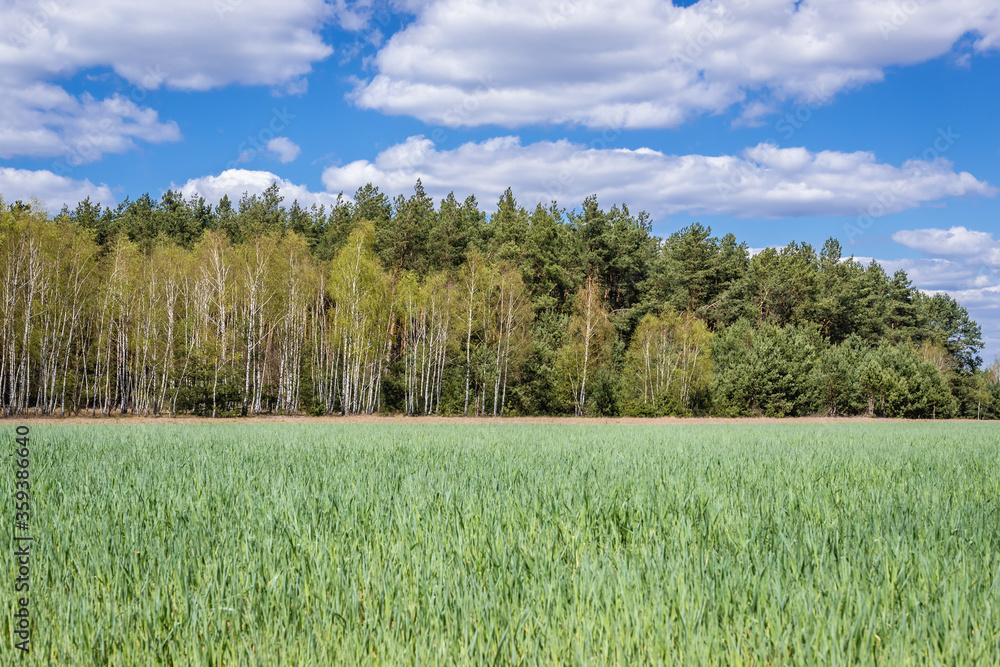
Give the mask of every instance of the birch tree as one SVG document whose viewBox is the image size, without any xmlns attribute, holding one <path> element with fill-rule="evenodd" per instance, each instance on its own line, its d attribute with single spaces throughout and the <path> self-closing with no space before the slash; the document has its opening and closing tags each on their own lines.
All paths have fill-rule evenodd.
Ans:
<svg viewBox="0 0 1000 667">
<path fill-rule="evenodd" d="M 334 315 L 335 337 L 339 340 L 341 358 L 340 403 L 343 414 L 373 413 L 378 409 L 381 397 L 381 383 L 391 348 L 390 339 L 393 322 L 391 286 L 388 277 L 383 273 L 373 250 L 373 235 L 371 225 L 360 222 L 345 246 L 336 256 L 332 264 L 328 291 L 334 302 Z"/>
<path fill-rule="evenodd" d="M 282 239 L 277 252 L 281 267 L 278 278 L 281 311 L 278 322 L 278 354 L 276 412 L 294 413 L 299 411 L 302 374 L 303 353 L 306 348 L 310 306 L 316 301 L 318 288 L 316 269 L 308 252 L 308 245 L 302 236 L 291 234 Z"/>
<path fill-rule="evenodd" d="M 30 399 L 33 368 L 32 363 L 31 344 L 36 320 L 41 313 L 40 298 L 46 290 L 46 267 L 43 255 L 37 215 L 15 215 L 5 210 L 0 220 L 0 239 L 2 246 L 0 253 L 0 267 L 3 283 L 0 289 L 0 316 L 3 326 L 0 342 L 0 397 L 5 415 L 19 414 L 27 410 Z"/>
<path fill-rule="evenodd" d="M 518 270 L 502 264 L 498 271 L 490 273 L 489 308 L 490 319 L 484 328 L 489 345 L 493 352 L 493 361 L 489 369 L 492 380 L 492 415 L 503 415 L 513 358 L 515 370 L 526 346 L 530 323 L 533 316 L 529 294 Z"/>
<path fill-rule="evenodd" d="M 691 392 L 708 387 L 711 377 L 711 335 L 705 323 L 688 313 L 679 315 L 671 309 L 659 316 L 647 315 L 637 327 L 626 355 L 625 372 L 625 394 L 634 402 L 644 405 L 643 413 L 656 415 L 685 413 L 691 408 Z"/>
<path fill-rule="evenodd" d="M 219 413 L 219 400 L 220 379 L 224 390 L 230 381 L 230 365 L 235 349 L 234 335 L 236 322 L 234 273 L 232 251 L 227 240 L 222 234 L 210 233 L 205 235 L 198 248 L 201 286 L 204 291 L 204 300 L 197 303 L 204 311 L 197 316 L 206 329 L 201 336 L 201 347 L 212 366 L 212 417 Z"/>
<path fill-rule="evenodd" d="M 459 298 L 462 312 L 465 361 L 465 393 L 463 414 L 467 416 L 469 412 L 470 393 L 477 378 L 473 371 L 473 336 L 479 339 L 480 333 L 477 323 L 487 309 L 486 293 L 488 288 L 488 269 L 484 256 L 474 247 L 469 253 L 459 272 Z"/>
<path fill-rule="evenodd" d="M 318 280 L 318 288 L 314 294 L 310 317 L 310 337 L 312 344 L 311 375 L 314 402 L 321 408 L 324 414 L 332 414 L 336 408 L 340 385 L 339 380 L 341 356 L 341 349 L 336 327 L 336 310 L 327 288 L 328 282 L 325 277 L 333 272 L 331 263 L 321 269 Z"/>
<path fill-rule="evenodd" d="M 404 401 L 406 414 L 434 414 L 440 407 L 445 368 L 448 358 L 448 347 L 452 313 L 454 286 L 445 273 L 434 274 L 419 286 L 415 274 L 409 273 L 404 275 L 397 288 L 403 327 L 402 348 L 404 364 Z"/>
<path fill-rule="evenodd" d="M 269 348 L 268 342 L 276 324 L 273 314 L 277 293 L 272 279 L 273 265 L 276 260 L 276 242 L 273 237 L 259 235 L 237 247 L 238 265 L 238 297 L 236 314 L 239 320 L 240 342 L 243 359 L 243 386 L 241 411 L 243 415 L 260 413 L 267 368 Z"/>
<path fill-rule="evenodd" d="M 82 334 L 88 313 L 87 308 L 94 286 L 97 248 L 84 230 L 72 226 L 64 220 L 45 225 L 43 236 L 43 261 L 48 277 L 40 299 L 42 312 L 38 344 L 39 369 L 35 405 L 36 412 L 52 414 L 59 410 L 65 416 L 67 396 L 77 392 L 74 370 L 87 355 Z M 70 410 L 75 411 L 75 404 L 71 399 Z"/>
<path fill-rule="evenodd" d="M 579 416 L 585 413 L 588 385 L 595 372 L 609 355 L 607 347 L 615 333 L 600 295 L 600 285 L 594 277 L 588 277 L 585 284 L 576 295 L 573 314 L 568 331 L 568 341 L 560 351 L 559 364 L 564 383 L 569 387 L 575 414 Z"/>
</svg>

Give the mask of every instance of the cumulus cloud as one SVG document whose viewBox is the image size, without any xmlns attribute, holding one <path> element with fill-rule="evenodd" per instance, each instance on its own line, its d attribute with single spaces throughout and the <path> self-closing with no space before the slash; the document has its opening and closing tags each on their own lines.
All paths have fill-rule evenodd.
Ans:
<svg viewBox="0 0 1000 667">
<path fill-rule="evenodd" d="M 993 0 L 912 0 L 900 3 L 881 3 L 864 0 L 703 0 L 685 8 L 660 0 L 527 0 L 434 0 L 422 3 L 404 3 L 417 18 L 390 39 L 374 58 L 375 76 L 358 82 L 350 98 L 359 106 L 451 126 L 494 124 L 506 126 L 554 122 L 600 127 L 673 127 L 695 114 L 718 113 L 740 104 L 748 122 L 758 121 L 788 99 L 820 104 L 842 91 L 882 79 L 885 67 L 917 64 L 950 52 L 963 37 L 973 35 L 969 48 L 976 52 L 1000 48 L 1000 12 Z"/>
<path fill-rule="evenodd" d="M 988 361 L 995 355 L 1000 355 L 1000 285 L 995 285 L 983 288 L 958 290 L 949 290 L 947 293 L 968 309 L 971 315 L 982 327 L 984 341 L 986 345 L 984 358 Z"/>
<path fill-rule="evenodd" d="M 981 327 L 984 346 L 982 356 L 988 365 L 994 358 L 1000 356 L 1000 285 L 993 285 L 984 288 L 949 290 L 938 290 L 946 293 L 967 309 L 970 315 Z"/>
<path fill-rule="evenodd" d="M 371 22 L 376 11 L 375 0 L 354 0 L 349 2 L 345 0 L 329 0 L 336 22 L 345 30 L 358 32 L 371 28 Z M 383 7 L 379 18 L 387 12 Z"/>
<path fill-rule="evenodd" d="M 63 169 L 95 161 L 105 153 L 121 153 L 135 147 L 135 140 L 156 143 L 180 140 L 180 129 L 174 121 L 162 122 L 155 110 L 138 105 L 120 94 L 99 101 L 87 93 L 77 98 L 58 86 L 37 82 L 12 90 L 0 91 L 6 95 L 4 104 L 0 106 L 0 159 L 18 156 L 55 157 Z"/>
<path fill-rule="evenodd" d="M 984 346 L 983 355 L 987 362 L 1000 353 L 1000 283 L 1000 276 L 974 264 L 963 261 L 955 261 L 938 257 L 927 257 L 914 259 L 874 259 L 891 276 L 898 270 L 903 270 L 916 288 L 929 295 L 938 294 L 947 294 L 968 310 L 970 315 L 982 328 Z M 874 258 L 866 257 L 854 257 L 862 264 L 868 264 Z"/>
<path fill-rule="evenodd" d="M 308 207 L 314 204 L 331 206 L 336 204 L 338 196 L 323 192 L 316 193 L 309 191 L 307 187 L 293 183 L 270 172 L 238 169 L 229 169 L 216 176 L 205 176 L 189 180 L 184 184 L 179 186 L 172 184 L 170 188 L 181 191 L 186 197 L 196 194 L 215 204 L 226 194 L 235 204 L 244 193 L 260 195 L 275 182 L 278 186 L 286 204 L 290 205 L 296 199 L 302 207 Z"/>
<path fill-rule="evenodd" d="M 994 355 L 1000 355 L 1000 240 L 993 239 L 993 234 L 960 226 L 954 226 L 946 230 L 933 228 L 913 230 L 900 230 L 891 235 L 894 242 L 925 254 L 921 259 L 877 260 L 890 273 L 903 268 L 916 287 L 928 293 L 946 293 L 965 307 L 982 328 L 987 361 Z"/>
<path fill-rule="evenodd" d="M 301 151 L 300 147 L 286 137 L 276 137 L 267 142 L 266 147 L 268 151 L 276 157 L 281 163 L 288 163 L 293 161 L 297 158 Z"/>
<path fill-rule="evenodd" d="M 3 4 L 0 24 L 10 27 L 0 50 L 0 59 L 6 71 L 15 70 L 22 76 L 38 77 L 73 69 L 107 65 L 133 85 L 154 88 L 163 85 L 182 90 L 204 90 L 228 84 L 280 85 L 310 73 L 312 63 L 331 55 L 332 48 L 323 43 L 319 31 L 330 10 L 322 0 L 289 0 L 280 4 L 263 0 L 219 0 L 215 2 L 180 0 L 168 3 L 137 3 L 126 0 L 103 0 L 99 3 L 73 3 L 57 0 L 44 3 L 16 0 Z"/>
<path fill-rule="evenodd" d="M 35 198 L 43 202 L 50 211 L 57 211 L 65 204 L 72 208 L 79 202 L 89 197 L 92 202 L 112 207 L 116 202 L 109 187 L 105 184 L 95 185 L 88 180 L 76 180 L 45 170 L 31 170 L 0 167 L 0 192 L 8 204 L 17 200 L 28 202 Z"/>
<path fill-rule="evenodd" d="M 954 295 L 960 293 L 979 308 L 991 307 L 1000 310 L 1000 241 L 994 239 L 993 234 L 956 225 L 947 230 L 939 229 L 900 230 L 891 235 L 894 241 L 906 247 L 922 252 L 926 258 L 879 261 L 888 270 L 898 268 L 904 269 L 918 287 L 931 291 L 945 291 Z"/>
<path fill-rule="evenodd" d="M 996 283 L 976 267 L 971 265 L 942 258 L 929 257 L 913 259 L 875 259 L 890 276 L 898 270 L 903 270 L 917 288 L 931 292 L 940 291 L 974 290 L 992 286 Z M 858 262 L 868 263 L 872 258 L 855 257 Z"/>
<path fill-rule="evenodd" d="M 991 233 L 968 229 L 962 226 L 954 226 L 946 230 L 933 228 L 927 229 L 897 231 L 892 236 L 893 241 L 912 249 L 927 253 L 964 260 L 968 263 L 994 267 L 1000 271 L 1000 240 L 995 240 Z"/>
<path fill-rule="evenodd" d="M 658 216 L 682 212 L 770 218 L 805 216 L 851 215 L 888 191 L 893 196 L 887 212 L 897 212 L 949 197 L 973 195 L 993 196 L 997 189 L 965 172 L 955 172 L 949 162 L 940 158 L 930 162 L 910 160 L 899 167 L 878 162 L 870 152 L 811 152 L 803 148 L 779 148 L 769 144 L 756 145 L 737 156 L 669 155 L 648 148 L 622 149 L 592 147 L 563 140 L 523 145 L 516 135 L 468 143 L 451 150 L 438 150 L 432 140 L 416 135 L 379 153 L 373 161 L 361 160 L 325 169 L 322 180 L 328 191 L 352 192 L 369 181 L 390 194 L 409 192 L 418 178 L 430 194 L 441 197 L 453 190 L 460 195 L 476 194 L 484 203 L 494 201 L 510 186 L 523 203 L 556 201 L 573 207 L 595 192 L 604 202 L 624 202 Z"/>
<path fill-rule="evenodd" d="M 0 78 L 0 157 L 30 156 L 35 157 L 63 156 L 62 163 L 75 164 L 97 160 L 105 152 L 121 152 L 134 147 L 134 140 L 158 142 L 179 140 L 181 134 L 176 123 L 160 121 L 156 111 L 142 105 L 150 91 L 163 87 L 198 91 L 231 84 L 269 85 L 282 92 L 302 91 L 312 63 L 328 56 L 333 50 L 323 42 L 319 32 L 331 9 L 321 0 L 295 0 L 279 3 L 256 0 L 181 1 L 166 3 L 139 3 L 117 0 L 78 4 L 62 0 L 42 2 L 15 0 L 0 5 Z M 99 100 L 89 95 L 74 96 L 51 80 L 95 68 L 109 68 L 129 85 L 128 91 Z"/>
</svg>

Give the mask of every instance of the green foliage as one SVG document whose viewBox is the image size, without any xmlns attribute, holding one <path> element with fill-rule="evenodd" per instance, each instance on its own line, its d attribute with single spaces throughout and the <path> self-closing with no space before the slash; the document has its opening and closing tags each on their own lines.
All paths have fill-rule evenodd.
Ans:
<svg viewBox="0 0 1000 667">
<path fill-rule="evenodd" d="M 459 267 L 470 249 L 474 247 L 481 248 L 485 215 L 479 209 L 475 197 L 470 196 L 460 205 L 455 198 L 454 193 L 450 193 L 441 203 L 437 214 L 429 231 L 427 249 L 427 263 L 432 270 L 441 271 L 453 271 Z"/>
<path fill-rule="evenodd" d="M 409 198 L 397 197 L 394 203 L 394 214 L 391 218 L 385 217 L 374 220 L 374 240 L 379 258 L 386 269 L 393 272 L 404 271 L 414 271 L 421 275 L 428 270 L 428 239 L 432 229 L 435 225 L 435 214 L 433 201 L 424 190 L 419 179 L 415 186 L 413 195 Z"/>
<path fill-rule="evenodd" d="M 894 346 L 884 343 L 877 348 L 870 350 L 864 359 L 860 377 L 861 386 L 868 396 L 869 414 L 891 417 L 912 417 L 929 418 L 954 416 L 957 410 L 957 404 L 948 387 L 946 380 L 934 365 L 923 360 L 915 349 L 910 346 Z"/>
<path fill-rule="evenodd" d="M 1000 664 L 1000 608 L 996 603 L 1000 523 L 988 507 L 1000 493 L 1000 441 L 995 424 L 710 425 L 706 426 L 398 424 L 337 423 L 317 424 L 45 424 L 32 427 L 32 652 L 18 659 L 26 665 L 141 664 L 204 665 L 513 664 Z M 0 495 L 13 498 L 14 458 L 6 455 L 0 468 Z M 0 513 L 0 547 L 13 554 L 13 512 Z M 5 579 L 13 586 L 16 561 L 5 558 Z M 15 661 L 8 638 L 0 653 Z"/>
<path fill-rule="evenodd" d="M 724 307 L 720 308 L 723 299 L 748 269 L 747 245 L 737 243 L 732 233 L 720 240 L 710 236 L 712 230 L 697 223 L 672 234 L 664 243 L 655 280 L 654 295 L 679 312 L 692 312 L 719 322 Z"/>
<path fill-rule="evenodd" d="M 936 294 L 927 301 L 926 308 L 927 315 L 932 333 L 931 338 L 934 342 L 943 345 L 949 352 L 958 365 L 959 370 L 968 373 L 978 370 L 982 364 L 982 359 L 977 354 L 983 347 L 981 327 L 969 317 L 968 311 L 948 295 Z"/>
<path fill-rule="evenodd" d="M 658 316 L 646 315 L 638 326 L 627 353 L 621 382 L 623 398 L 629 412 L 645 416 L 678 415 L 690 414 L 694 396 L 709 388 L 711 382 L 712 364 L 711 347 L 712 335 L 705 324 L 690 314 L 679 316 L 671 309 Z"/>
<path fill-rule="evenodd" d="M 565 341 L 556 356 L 557 382 L 558 391 L 565 397 L 576 414 L 600 414 L 601 410 L 617 410 L 617 401 L 613 396 L 613 385 L 609 384 L 608 371 L 613 358 L 614 332 L 602 295 L 602 285 L 595 279 L 590 278 L 577 294 Z M 588 404 L 589 391 L 593 391 L 598 386 L 602 397 L 600 405 Z"/>
<path fill-rule="evenodd" d="M 418 180 L 411 195 L 391 199 L 370 183 L 328 208 L 285 203 L 277 184 L 233 202 L 225 195 L 214 209 L 201 198 L 168 190 L 157 200 L 147 194 L 108 209 L 87 199 L 50 220 L 38 202 L 0 205 L 2 239 L 0 316 L 6 327 L 0 347 L 0 404 L 8 411 L 91 410 L 205 411 L 205 395 L 213 396 L 211 414 L 239 412 L 340 411 L 352 383 L 365 393 L 364 409 L 471 413 L 565 414 L 569 413 L 688 414 L 712 409 L 720 414 L 857 414 L 979 418 L 995 414 L 992 385 L 982 378 L 982 330 L 951 296 L 921 294 L 901 270 L 890 277 L 875 261 L 864 267 L 830 238 L 818 253 L 808 244 L 794 242 L 753 254 L 730 233 L 720 239 L 698 222 L 658 239 L 645 212 L 633 215 L 623 203 L 604 210 L 592 195 L 573 211 L 538 204 L 530 214 L 507 189 L 489 219 L 472 196 L 460 203 L 451 193 L 436 205 Z M 696 323 L 724 356 L 689 387 L 652 392 L 636 383 L 638 349 L 651 339 L 643 318 L 668 314 Z M 455 285 L 454 310 L 434 347 L 404 360 L 412 345 L 428 345 L 399 308 L 409 279 L 420 289 L 435 280 Z M 592 364 L 581 342 L 578 294 L 592 283 L 605 320 Z M 458 304 L 470 261 L 482 269 L 462 315 Z M 358 264 L 347 260 L 360 229 L 365 239 Z M 365 285 L 352 297 L 343 291 L 353 270 Z M 513 309 L 501 305 L 506 285 L 518 292 Z M 586 383 L 602 398 L 587 409 Z M 59 241 L 70 227 L 79 232 L 77 243 Z M 166 248 L 174 248 L 169 262 L 151 259 Z M 378 312 L 344 314 L 349 305 Z M 426 377 L 418 393 L 415 363 Z"/>
<path fill-rule="evenodd" d="M 863 392 L 861 382 L 861 371 L 868 350 L 859 336 L 853 335 L 838 345 L 830 345 L 822 351 L 818 363 L 814 368 L 812 380 L 816 387 L 821 409 L 830 416 L 857 414 L 868 407 L 866 402 L 862 406 Z"/>
<path fill-rule="evenodd" d="M 717 337 L 712 349 L 716 370 L 715 378 L 718 400 L 726 413 L 735 415 L 800 416 L 811 414 L 819 407 L 821 399 L 816 383 L 808 381 L 814 377 L 821 358 L 824 342 L 815 325 L 809 327 L 777 326 L 766 323 L 757 329 L 749 320 L 741 320 Z"/>
<path fill-rule="evenodd" d="M 631 309 L 638 304 L 648 287 L 647 282 L 651 276 L 657 250 L 656 244 L 651 234 L 651 225 L 647 214 L 643 212 L 636 216 L 631 215 L 627 206 L 614 206 L 607 213 L 600 209 L 595 196 L 584 201 L 581 215 L 571 215 L 570 220 L 581 235 L 585 250 L 584 260 L 587 270 L 587 275 L 596 277 L 603 289 L 602 296 L 620 331 L 630 331 L 636 324 L 629 317 Z"/>
</svg>

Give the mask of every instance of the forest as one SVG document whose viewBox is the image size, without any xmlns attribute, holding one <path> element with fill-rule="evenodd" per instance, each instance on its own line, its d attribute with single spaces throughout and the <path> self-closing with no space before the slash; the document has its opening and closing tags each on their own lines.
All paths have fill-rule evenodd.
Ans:
<svg viewBox="0 0 1000 667">
<path fill-rule="evenodd" d="M 169 190 L 158 200 L 147 194 L 108 209 L 87 199 L 52 216 L 40 202 L 0 202 L 0 403 L 4 414 L 245 416 L 266 414 L 547 415 L 850 416 L 995 419 L 1000 415 L 1000 362 L 983 365 L 981 329 L 953 298 L 918 291 L 902 270 L 889 277 L 878 263 L 860 264 L 831 237 L 820 250 L 798 242 L 752 254 L 732 233 L 716 239 L 710 229 L 696 223 L 660 239 L 645 213 L 633 214 L 625 204 L 604 209 L 593 196 L 572 210 L 540 205 L 527 210 L 508 189 L 488 216 L 474 197 L 434 201 L 417 181 L 412 196 L 391 198 L 369 184 L 331 207 L 286 205 L 277 186 L 216 205 Z"/>
</svg>

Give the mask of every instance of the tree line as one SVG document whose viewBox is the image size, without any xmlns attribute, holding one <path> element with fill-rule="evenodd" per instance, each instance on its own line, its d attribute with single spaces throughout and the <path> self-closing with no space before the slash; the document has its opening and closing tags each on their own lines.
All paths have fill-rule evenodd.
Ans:
<svg viewBox="0 0 1000 667">
<path fill-rule="evenodd" d="M 661 239 L 653 235 L 649 217 L 620 204 L 604 210 L 593 196 L 572 212 L 552 204 L 527 210 L 508 189 L 488 216 L 473 196 L 459 202 L 452 194 L 435 204 L 418 181 L 411 196 L 391 198 L 369 184 L 330 207 L 285 205 L 278 187 L 216 205 L 169 190 L 157 201 L 147 194 L 108 209 L 87 199 L 52 216 L 38 203 L 0 203 L 0 319 L 0 404 L 5 414 L 173 415 L 342 414 L 401 413 L 412 415 L 863 415 L 924 418 L 1000 416 L 1000 362 L 983 368 L 981 329 L 952 297 L 920 293 L 901 270 L 889 277 L 879 265 L 842 257 L 842 246 L 831 237 L 820 250 L 797 242 L 753 254 L 731 234 L 718 238 L 697 223 Z"/>
</svg>

